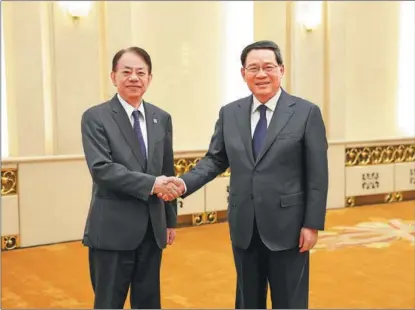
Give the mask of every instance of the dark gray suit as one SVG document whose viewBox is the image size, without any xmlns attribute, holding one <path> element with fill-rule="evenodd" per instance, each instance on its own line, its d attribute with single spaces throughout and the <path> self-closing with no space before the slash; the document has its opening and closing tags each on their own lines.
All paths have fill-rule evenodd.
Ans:
<svg viewBox="0 0 415 310">
<path fill-rule="evenodd" d="M 221 108 L 208 151 L 203 159 L 188 173 L 182 176 L 187 188 L 186 197 L 230 167 L 231 173 L 228 212 L 228 218 L 240 292 L 242 299 L 240 306 L 246 308 L 255 308 L 264 306 L 264 289 L 267 277 L 270 283 L 273 303 L 273 308 L 306 308 L 308 304 L 308 252 L 300 254 L 298 247 L 301 227 L 306 227 L 320 230 L 324 230 L 328 184 L 327 144 L 325 128 L 320 110 L 317 106 L 303 99 L 292 96 L 283 90 L 267 131 L 264 145 L 255 162 L 253 155 L 250 120 L 251 112 L 252 96 L 235 101 Z"/>
<path fill-rule="evenodd" d="M 87 163 L 93 180 L 92 198 L 84 234 L 83 243 L 90 248 L 91 278 L 95 292 L 95 308 L 122 308 L 131 282 L 131 302 L 133 308 L 160 308 L 159 289 L 159 272 L 162 249 L 166 247 L 167 237 L 167 227 L 171 228 L 176 226 L 176 202 L 166 203 L 155 195 L 150 194 L 157 175 L 174 176 L 174 161 L 172 145 L 172 123 L 170 115 L 152 104 L 144 102 L 144 106 L 148 136 L 148 160 L 146 164 L 129 119 L 118 98 L 114 96 L 111 100 L 88 109 L 82 116 L 82 141 Z"/>
</svg>

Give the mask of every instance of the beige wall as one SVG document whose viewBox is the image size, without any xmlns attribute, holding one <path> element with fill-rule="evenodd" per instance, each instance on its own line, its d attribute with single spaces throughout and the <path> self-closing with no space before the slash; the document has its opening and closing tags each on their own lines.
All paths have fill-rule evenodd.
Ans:
<svg viewBox="0 0 415 310">
<path fill-rule="evenodd" d="M 398 135 L 398 128 L 395 117 L 396 109 L 398 78 L 399 16 L 399 1 L 384 2 L 363 2 L 358 6 L 346 5 L 345 12 L 348 18 L 342 26 L 345 30 L 346 44 L 345 61 L 346 69 L 345 73 L 346 87 L 346 139 L 378 138 Z"/>
<path fill-rule="evenodd" d="M 243 20 L 233 19 L 231 29 L 229 25 L 230 15 L 225 2 L 94 2 L 89 15 L 74 23 L 56 2 L 29 2 L 13 1 L 3 3 L 4 29 L 10 150 L 10 156 L 66 155 L 82 153 L 80 138 L 80 117 L 84 110 L 112 96 L 115 90 L 110 83 L 109 76 L 111 57 L 118 49 L 131 45 L 141 45 L 149 51 L 154 61 L 154 79 L 146 99 L 171 112 L 174 122 L 174 142 L 176 151 L 206 149 L 220 108 L 230 87 L 226 77 L 226 64 L 229 60 L 227 44 L 238 36 L 238 50 L 253 39 L 270 39 L 280 43 L 286 66 L 286 74 L 283 86 L 289 91 L 313 101 L 323 109 L 330 139 L 341 140 L 378 139 L 384 137 L 400 137 L 396 120 L 399 32 L 399 2 L 324 2 L 322 24 L 312 32 L 308 32 L 296 21 L 296 2 L 257 2 L 250 4 L 253 12 L 245 11 Z M 239 59 L 235 59 L 233 68 L 239 67 Z"/>
<path fill-rule="evenodd" d="M 296 10 L 299 3 L 289 2 L 257 2 L 255 14 L 256 39 L 270 38 L 280 43 L 284 53 L 287 68 L 286 87 L 296 95 L 304 97 L 319 105 L 323 111 L 331 140 L 352 140 L 381 139 L 387 137 L 397 138 L 404 136 L 399 130 L 399 126 L 396 116 L 398 92 L 398 73 L 400 1 L 380 2 L 360 2 L 330 1 L 323 3 L 322 24 L 312 32 L 305 32 L 303 26 L 296 22 Z"/>
<path fill-rule="evenodd" d="M 286 70 L 283 86 L 292 93 L 310 100 L 321 107 L 326 122 L 330 143 L 329 155 L 330 175 L 329 208 L 345 207 L 345 198 L 352 195 L 367 195 L 365 191 L 352 189 L 354 184 L 359 184 L 361 173 L 372 173 L 373 168 L 345 167 L 345 150 L 357 144 L 363 151 L 369 140 L 379 140 L 376 145 L 414 144 L 414 140 L 403 140 L 395 116 L 397 107 L 399 38 L 399 2 L 353 2 L 339 1 L 323 2 L 322 24 L 309 33 L 296 20 L 297 3 L 293 1 L 259 1 L 246 3 L 212 2 L 155 2 L 132 1 L 93 2 L 91 13 L 74 23 L 56 2 L 7 1 L 2 3 L 5 51 L 10 159 L 6 162 L 19 170 L 18 194 L 2 197 L 2 235 L 20 234 L 22 246 L 77 239 L 81 236 L 89 201 L 90 181 L 82 154 L 80 135 L 80 117 L 87 108 L 113 96 L 115 90 L 109 80 L 112 56 L 118 49 L 137 44 L 148 50 L 154 60 L 154 80 L 145 99 L 154 103 L 172 114 L 174 125 L 174 151 L 206 150 L 220 107 L 230 98 L 246 94 L 247 90 L 239 78 L 239 53 L 245 45 L 253 40 L 268 39 L 276 41 L 282 49 Z M 180 209 L 181 214 L 226 209 L 226 178 L 215 181 L 187 199 L 186 208 Z M 415 186 L 406 179 L 413 159 L 405 166 L 392 164 L 380 171 L 386 181 L 379 191 L 388 192 L 415 190 Z M 224 194 L 217 197 L 210 195 L 218 189 Z"/>
</svg>

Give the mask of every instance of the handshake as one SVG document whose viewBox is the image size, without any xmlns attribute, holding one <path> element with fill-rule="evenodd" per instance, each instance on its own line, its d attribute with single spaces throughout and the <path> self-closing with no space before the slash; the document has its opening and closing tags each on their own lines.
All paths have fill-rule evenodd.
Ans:
<svg viewBox="0 0 415 310">
<path fill-rule="evenodd" d="M 184 194 L 186 190 L 185 184 L 183 180 L 176 177 L 159 176 L 156 179 L 153 190 L 153 194 L 157 194 L 157 196 L 165 201 L 171 201 L 176 199 Z"/>
</svg>

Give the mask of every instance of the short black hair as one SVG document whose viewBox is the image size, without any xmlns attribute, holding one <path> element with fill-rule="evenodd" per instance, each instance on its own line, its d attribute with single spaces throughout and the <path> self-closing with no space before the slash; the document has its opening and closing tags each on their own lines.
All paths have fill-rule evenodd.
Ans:
<svg viewBox="0 0 415 310">
<path fill-rule="evenodd" d="M 147 64 L 149 72 L 150 75 L 152 71 L 152 63 L 151 58 L 147 51 L 142 48 L 136 46 L 132 46 L 125 49 L 119 50 L 114 56 L 112 62 L 112 71 L 116 73 L 118 63 L 123 54 L 128 53 L 126 52 L 131 52 L 143 58 L 144 62 Z"/>
<path fill-rule="evenodd" d="M 283 60 L 281 52 L 279 47 L 275 42 L 267 40 L 261 40 L 263 41 L 258 41 L 253 43 L 249 45 L 244 48 L 241 54 L 241 62 L 243 67 L 245 67 L 246 61 L 247 56 L 250 51 L 260 49 L 267 49 L 273 51 L 275 55 L 278 66 L 283 64 Z"/>
</svg>

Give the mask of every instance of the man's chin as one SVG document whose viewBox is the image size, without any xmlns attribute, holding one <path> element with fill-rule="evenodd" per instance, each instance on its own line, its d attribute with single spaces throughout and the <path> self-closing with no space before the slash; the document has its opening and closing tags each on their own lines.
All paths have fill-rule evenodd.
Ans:
<svg viewBox="0 0 415 310">
<path fill-rule="evenodd" d="M 262 86 L 256 86 L 256 91 L 259 92 L 264 93 L 268 93 L 272 92 L 272 86 L 271 88 L 269 84 Z"/>
<path fill-rule="evenodd" d="M 128 98 L 132 100 L 137 99 L 139 99 L 142 95 L 142 93 L 140 92 L 130 92 L 132 91 L 128 92 Z"/>
<path fill-rule="evenodd" d="M 128 92 L 130 96 L 138 96 L 140 93 L 141 95 L 141 93 L 140 89 L 129 89 Z"/>
<path fill-rule="evenodd" d="M 272 93 L 273 92 L 269 89 L 258 89 L 255 93 L 256 95 L 266 97 L 271 95 Z"/>
</svg>

